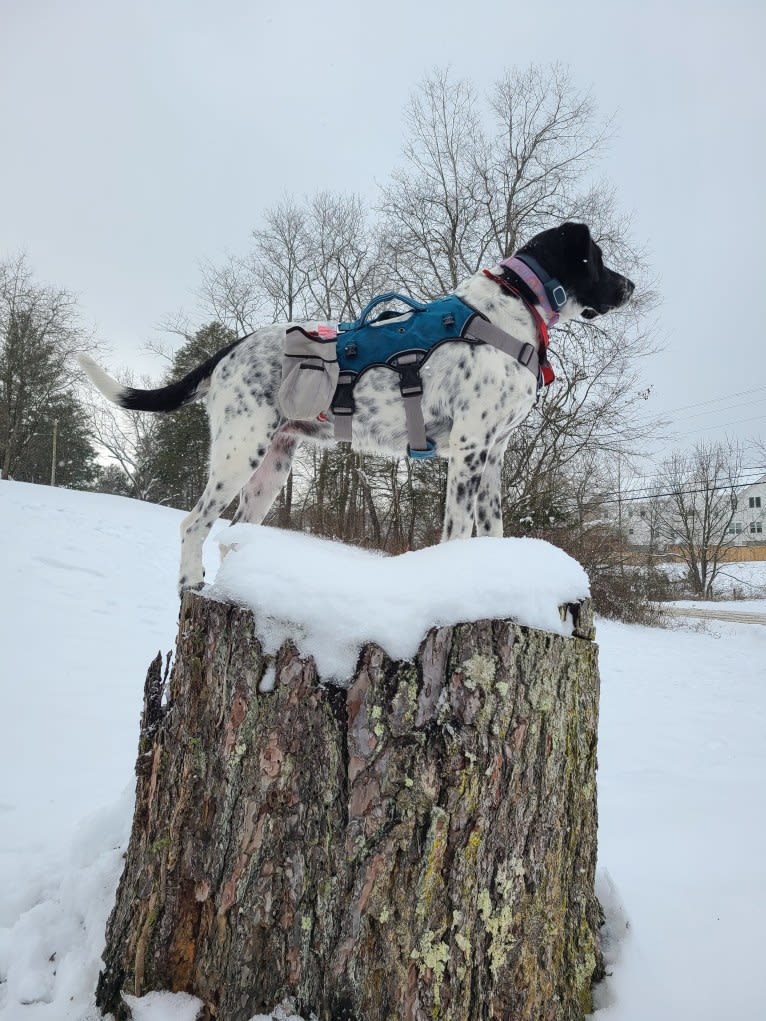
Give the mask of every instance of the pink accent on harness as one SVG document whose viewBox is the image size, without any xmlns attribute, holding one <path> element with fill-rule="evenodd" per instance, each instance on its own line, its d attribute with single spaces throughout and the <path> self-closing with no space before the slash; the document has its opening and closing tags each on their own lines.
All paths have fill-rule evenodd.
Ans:
<svg viewBox="0 0 766 1021">
<path fill-rule="evenodd" d="M 559 319 L 559 312 L 554 310 L 550 303 L 540 280 L 534 272 L 521 260 L 512 256 L 501 261 L 500 265 L 508 268 L 523 280 L 535 295 L 543 311 L 548 326 L 553 326 Z"/>
</svg>

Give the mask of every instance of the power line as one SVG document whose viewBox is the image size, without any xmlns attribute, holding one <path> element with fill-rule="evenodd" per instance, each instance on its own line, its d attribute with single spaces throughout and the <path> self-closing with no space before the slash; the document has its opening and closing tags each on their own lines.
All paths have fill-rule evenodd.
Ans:
<svg viewBox="0 0 766 1021">
<path fill-rule="evenodd" d="M 647 501 L 675 496 L 679 494 L 690 495 L 696 495 L 719 491 L 732 490 L 743 487 L 735 483 L 727 483 L 722 485 L 703 486 L 702 488 L 694 489 L 688 489 L 684 487 L 676 487 L 674 490 L 666 492 L 648 492 L 644 494 L 632 496 L 616 496 L 612 498 L 598 500 L 602 503 L 624 503 L 640 501 Z"/>
<path fill-rule="evenodd" d="M 766 390 L 766 385 L 758 385 L 758 386 L 745 390 L 723 395 L 703 401 L 695 402 L 689 404 L 672 410 L 667 413 L 671 414 L 712 403 L 716 403 L 725 400 L 729 400 L 736 397 L 743 396 Z"/>
<path fill-rule="evenodd" d="M 753 418 L 724 423 L 718 425 L 706 426 L 701 427 L 695 430 L 688 431 L 681 433 L 675 433 L 672 435 L 679 436 L 693 435 L 699 432 L 709 431 L 712 429 L 722 429 L 727 428 L 730 426 L 744 424 L 756 421 L 760 421 L 766 418 L 766 414 L 764 414 Z"/>
<path fill-rule="evenodd" d="M 658 471 L 650 474 L 645 473 L 631 474 L 631 481 L 646 480 L 651 480 L 651 484 L 644 486 L 634 486 L 624 491 L 628 493 L 638 493 L 648 490 L 652 490 L 659 473 Z M 748 485 L 758 481 L 759 477 L 766 472 L 766 465 L 742 467 L 737 474 L 738 479 L 755 474 L 755 479 L 746 478 L 742 485 Z M 606 491 L 611 494 L 618 494 L 622 490 L 614 489 Z"/>
<path fill-rule="evenodd" d="M 706 486 L 696 489 L 688 489 L 682 486 L 668 492 L 660 492 L 663 487 L 661 482 L 621 492 L 617 490 L 609 490 L 605 493 L 598 496 L 599 502 L 606 503 L 631 502 L 674 496 L 678 491 L 691 495 L 713 491 L 733 489 L 742 489 L 758 483 L 761 477 L 766 470 L 765 466 L 754 466 L 741 469 L 735 480 L 726 482 L 720 485 Z M 638 476 L 647 479 L 652 476 Z"/>
<path fill-rule="evenodd" d="M 673 497 L 680 494 L 689 495 L 696 495 L 719 491 L 729 490 L 733 491 L 747 487 L 756 483 L 750 482 L 741 483 L 735 482 L 729 482 L 719 485 L 704 485 L 700 488 L 687 488 L 683 486 L 676 487 L 672 490 L 665 492 L 651 490 L 635 495 L 613 495 L 605 499 L 598 498 L 600 503 L 623 503 L 643 501 L 648 502 L 652 500 Z"/>
<path fill-rule="evenodd" d="M 710 401 L 700 402 L 664 412 L 659 410 L 653 414 L 638 415 L 630 419 L 628 424 L 634 429 L 656 428 L 661 425 L 671 427 L 665 435 L 666 439 L 673 440 L 707 431 L 722 430 L 735 426 L 760 421 L 766 418 L 766 414 L 750 418 L 698 426 L 692 430 L 677 431 L 676 425 L 685 423 L 705 414 L 712 415 L 761 404 L 760 400 L 751 400 L 738 405 L 728 405 L 696 412 L 686 416 L 677 417 L 677 412 L 715 401 L 719 401 L 725 398 L 715 398 Z M 739 392 L 743 395 L 766 389 L 766 387 L 756 387 L 751 390 Z M 621 435 L 622 429 L 609 430 L 612 435 Z M 727 396 L 727 400 L 739 395 L 735 393 Z"/>
<path fill-rule="evenodd" d="M 705 414 L 712 415 L 728 412 L 743 407 L 749 407 L 753 405 L 762 405 L 761 399 L 744 402 L 740 405 L 729 405 L 698 412 L 677 418 L 677 411 L 683 409 L 672 409 L 666 412 L 658 410 L 655 414 L 637 416 L 631 420 L 630 425 L 639 428 L 655 425 L 659 422 L 666 422 L 672 426 L 677 422 L 683 423 Z M 725 422 L 717 425 L 703 426 L 699 429 L 679 434 L 672 430 L 670 435 L 687 435 L 697 431 L 715 428 L 725 428 L 729 425 L 740 424 L 736 422 Z M 765 416 L 757 416 L 756 418 L 745 420 L 746 421 L 755 421 Z"/>
<path fill-rule="evenodd" d="M 731 404 L 720 408 L 706 409 L 682 416 L 681 421 L 688 421 L 694 418 L 706 415 L 714 415 L 723 412 L 727 412 L 733 409 Z M 764 400 L 763 396 L 749 400 L 737 403 L 735 407 L 738 409 L 754 406 L 763 406 Z"/>
</svg>

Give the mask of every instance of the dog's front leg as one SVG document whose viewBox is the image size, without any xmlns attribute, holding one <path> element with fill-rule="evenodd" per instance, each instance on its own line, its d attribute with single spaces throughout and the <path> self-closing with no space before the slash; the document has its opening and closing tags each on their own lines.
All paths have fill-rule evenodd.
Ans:
<svg viewBox="0 0 766 1021">
<path fill-rule="evenodd" d="M 451 438 L 444 521 L 441 541 L 471 537 L 473 530 L 477 495 L 487 457 L 487 451 L 476 444 L 468 441 L 460 435 L 456 439 Z"/>
<path fill-rule="evenodd" d="M 478 536 L 486 536 L 503 537 L 501 478 L 504 456 L 508 441 L 506 441 L 494 445 L 488 454 L 478 491 L 476 503 L 476 532 Z"/>
</svg>

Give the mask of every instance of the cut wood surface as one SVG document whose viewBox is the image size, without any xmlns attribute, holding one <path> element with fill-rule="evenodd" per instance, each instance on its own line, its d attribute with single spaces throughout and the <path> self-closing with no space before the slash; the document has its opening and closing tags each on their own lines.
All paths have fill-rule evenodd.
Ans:
<svg viewBox="0 0 766 1021">
<path fill-rule="evenodd" d="M 375 644 L 363 647 L 349 689 L 322 684 L 313 664 L 288 643 L 276 655 L 274 691 L 258 692 L 270 661 L 263 655 L 250 610 L 187 593 L 182 604 L 176 655 L 165 705 L 159 656 L 148 673 L 137 769 L 137 796 L 132 835 L 107 937 L 96 1001 L 120 1019 L 130 1016 L 119 994 L 164 989 L 189 992 L 204 1000 L 204 1017 L 246 1021 L 290 996 L 306 1018 L 313 1011 L 321 1021 L 483 1021 L 580 1021 L 590 1009 L 591 983 L 602 971 L 598 942 L 600 909 L 595 896 L 596 816 L 597 651 L 586 607 L 571 639 L 496 619 L 429 630 L 414 661 L 393 661 Z"/>
</svg>

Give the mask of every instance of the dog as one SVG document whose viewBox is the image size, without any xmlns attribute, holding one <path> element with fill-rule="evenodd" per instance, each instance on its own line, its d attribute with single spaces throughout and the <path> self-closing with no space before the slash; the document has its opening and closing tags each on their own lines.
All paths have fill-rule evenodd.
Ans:
<svg viewBox="0 0 766 1021">
<path fill-rule="evenodd" d="M 226 346 L 179 381 L 152 391 L 121 386 L 85 354 L 77 357 L 84 372 L 103 395 L 125 409 L 167 413 L 200 398 L 206 400 L 211 436 L 209 480 L 198 502 L 181 524 L 182 541 L 179 592 L 203 584 L 202 546 L 215 519 L 239 492 L 237 521 L 261 523 L 287 479 L 296 447 L 301 440 L 334 443 L 332 415 L 313 421 L 286 421 L 277 404 L 286 324 L 265 327 Z M 511 435 L 536 403 L 538 386 L 533 374 L 516 359 L 490 345 L 453 342 L 436 347 L 422 368 L 422 410 L 427 432 L 437 455 L 448 459 L 447 493 L 441 541 L 478 535 L 503 536 L 500 485 L 501 465 Z M 539 349 L 548 324 L 567 322 L 580 315 L 588 320 L 625 305 L 635 290 L 632 281 L 605 266 L 601 250 L 585 224 L 567 222 L 538 234 L 491 271 L 478 272 L 460 284 L 453 293 L 500 329 Z M 354 390 L 353 449 L 397 458 L 405 452 L 408 433 L 397 374 L 380 366 L 361 376 Z"/>
</svg>

